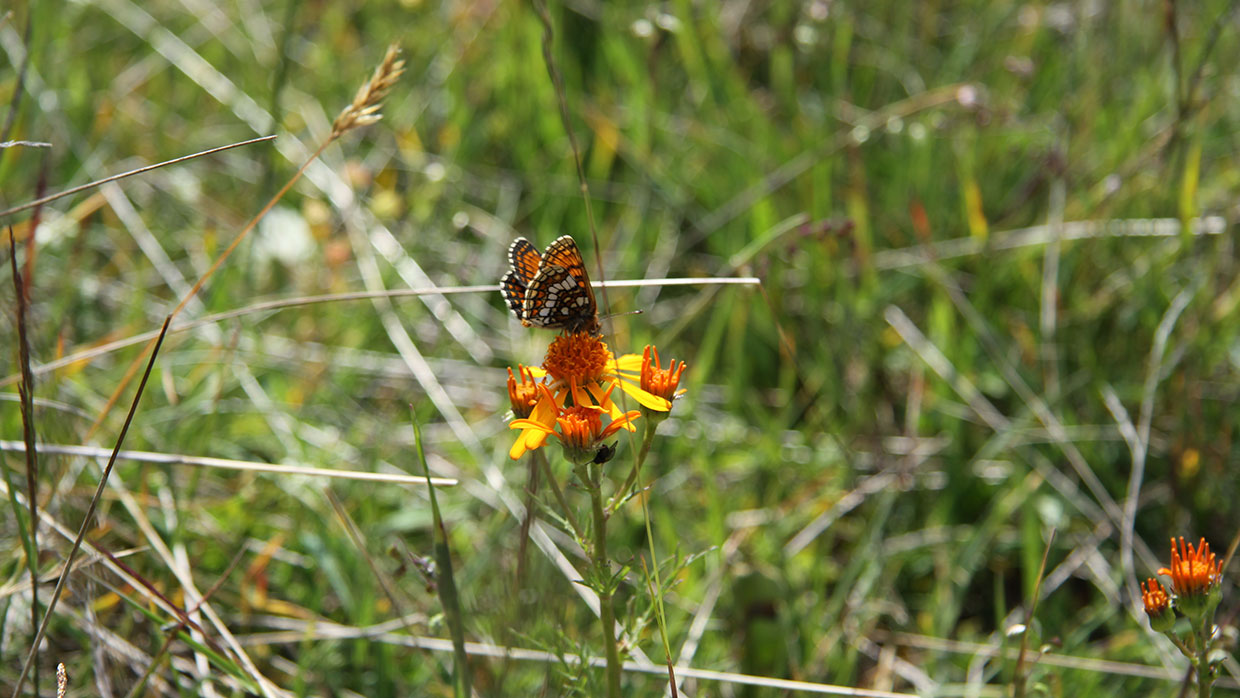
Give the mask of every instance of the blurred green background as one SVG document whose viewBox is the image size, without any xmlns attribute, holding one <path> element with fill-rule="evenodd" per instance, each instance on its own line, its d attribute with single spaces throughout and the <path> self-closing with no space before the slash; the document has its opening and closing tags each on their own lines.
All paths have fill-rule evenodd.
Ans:
<svg viewBox="0 0 1240 698">
<path fill-rule="evenodd" d="M 592 198 L 597 247 L 541 46 L 544 27 L 528 2 L 235 2 L 18 2 L 0 25 L 0 103 L 17 107 L 9 138 L 50 143 L 0 153 L 0 208 L 153 162 L 264 134 L 279 139 L 157 170 L 46 205 L 33 244 L 29 212 L 8 216 L 31 285 L 28 324 L 40 440 L 112 448 L 134 389 L 123 379 L 141 344 L 44 371 L 57 358 L 153 330 L 319 143 L 393 41 L 403 48 L 408 70 L 385 103 L 382 122 L 334 142 L 187 307 L 181 321 L 299 295 L 498 283 L 511 239 L 572 236 L 609 279 L 651 279 L 651 285 L 607 294 L 617 318 L 608 344 L 623 354 L 650 344 L 687 363 L 686 388 L 649 459 L 651 532 L 662 564 L 696 553 L 665 598 L 672 658 L 682 666 L 928 695 L 1008 695 L 1019 673 L 1013 656 L 1053 530 L 1029 645 L 1051 653 L 1019 671 L 1040 696 L 1174 695 L 1187 665 L 1145 622 L 1134 586 L 1166 562 L 1169 536 L 1205 537 L 1221 555 L 1236 534 L 1237 316 L 1240 289 L 1233 249 L 1240 124 L 1240 28 L 1234 2 L 781 2 L 553 3 L 553 49 Z M 531 544 L 526 589 L 514 591 L 526 464 L 507 460 L 505 366 L 539 363 L 551 332 L 523 329 L 493 293 L 320 303 L 239 315 L 169 337 L 124 446 L 138 451 L 417 475 L 408 405 L 421 421 L 433 473 L 462 481 L 441 494 L 471 641 L 599 656 L 597 623 L 571 576 Z M 410 637 L 447 637 L 437 598 L 408 560 L 432 552 L 425 488 L 120 460 L 88 537 L 173 603 L 188 608 L 240 558 L 209 604 L 253 662 L 253 670 L 178 641 L 155 662 L 173 618 L 89 553 L 80 560 L 39 655 L 44 695 L 57 662 L 67 664 L 72 695 L 125 694 L 154 662 L 149 694 L 235 693 L 256 671 L 296 695 L 450 695 L 450 653 L 407 647 Z M 10 693 L 31 638 L 29 580 L 12 505 L 0 519 L 0 687 Z M 471 668 L 479 695 L 596 695 L 601 678 L 567 663 L 478 658 Z M 38 480 L 47 515 L 76 532 L 105 461 L 46 453 Z M 0 425 L 11 482 L 25 493 L 14 290 L 6 251 Z M 648 617 L 646 528 L 635 502 L 612 519 L 612 551 L 633 563 L 622 618 Z M 633 633 L 655 672 L 625 674 L 629 696 L 663 692 L 663 652 L 652 622 Z M 689 696 L 794 695 L 789 690 L 689 679 Z M 45 524 L 39 535 L 43 571 L 53 582 L 70 543 Z M 658 278 L 759 276 L 756 286 L 658 286 Z M 551 543 L 580 568 L 579 549 L 544 515 Z M 1234 624 L 1234 590 L 1228 582 L 1220 623 Z M 1229 655 L 1220 691 L 1235 690 Z M 210 642 L 230 645 L 205 616 Z"/>
</svg>

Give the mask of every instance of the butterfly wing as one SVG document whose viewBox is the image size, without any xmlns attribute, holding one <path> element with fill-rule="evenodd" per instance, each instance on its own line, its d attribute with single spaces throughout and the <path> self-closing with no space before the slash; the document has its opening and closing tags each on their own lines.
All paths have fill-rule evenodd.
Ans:
<svg viewBox="0 0 1240 698">
<path fill-rule="evenodd" d="M 596 312 L 596 306 L 595 299 L 582 256 L 572 236 L 565 235 L 558 238 L 550 244 L 542 256 L 542 264 L 548 266 L 556 266 L 564 268 L 574 279 L 579 287 L 583 289 L 588 298 L 589 307 L 592 312 Z"/>
<path fill-rule="evenodd" d="M 527 289 L 527 285 L 514 270 L 510 270 L 501 278 L 500 287 L 504 299 L 513 314 L 520 320 L 524 298 Z"/>
<path fill-rule="evenodd" d="M 535 276 L 542 262 L 542 257 L 535 246 L 527 239 L 523 237 L 518 237 L 511 244 L 508 251 L 510 266 L 523 283 L 527 285 Z"/>
<path fill-rule="evenodd" d="M 556 329 L 564 329 L 570 332 L 584 331 L 597 334 L 599 327 L 593 296 L 587 287 L 582 287 L 569 269 L 556 265 L 549 265 L 544 262 L 538 273 L 528 286 L 524 300 L 522 319 L 524 325 Z"/>
<path fill-rule="evenodd" d="M 518 319 L 522 318 L 523 303 L 528 286 L 538 272 L 542 259 L 536 247 L 524 237 L 519 237 L 513 241 L 508 250 L 510 269 L 501 280 L 500 285 L 502 294 L 509 308 Z"/>
</svg>

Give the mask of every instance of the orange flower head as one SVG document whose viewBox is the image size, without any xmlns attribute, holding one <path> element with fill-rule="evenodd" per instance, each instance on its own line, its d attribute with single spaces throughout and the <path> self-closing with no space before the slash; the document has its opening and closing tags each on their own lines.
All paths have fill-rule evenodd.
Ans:
<svg viewBox="0 0 1240 698">
<path fill-rule="evenodd" d="M 533 411 L 539 396 L 536 383 L 529 369 L 518 364 L 519 381 L 514 374 L 512 369 L 508 367 L 508 377 L 507 386 L 513 413 L 516 418 L 528 418 Z"/>
<path fill-rule="evenodd" d="M 1159 582 L 1150 578 L 1142 588 L 1142 599 L 1146 613 L 1153 617 L 1169 609 L 1170 598 L 1166 591 Z"/>
<path fill-rule="evenodd" d="M 641 379 L 640 384 L 642 389 L 654 395 L 672 402 L 684 390 L 677 391 L 680 379 L 686 367 L 684 361 L 678 362 L 673 359 L 666 370 L 662 368 L 657 348 L 648 344 L 644 351 L 641 369 Z"/>
<path fill-rule="evenodd" d="M 1220 563 L 1216 560 L 1216 556 L 1210 551 L 1208 543 L 1202 538 L 1196 548 L 1180 537 L 1178 551 L 1175 538 L 1171 540 L 1171 564 L 1169 568 L 1160 568 L 1157 574 L 1170 576 L 1172 580 L 1172 590 L 1177 597 L 1204 597 L 1220 583 L 1222 575 Z"/>
<path fill-rule="evenodd" d="M 1141 588 L 1143 605 L 1151 624 L 1151 627 L 1160 632 L 1167 632 L 1173 628 L 1175 621 L 1175 614 L 1170 608 L 1170 597 L 1160 583 L 1151 578 Z"/>
<path fill-rule="evenodd" d="M 588 451 L 592 453 L 603 430 L 601 419 L 602 409 L 598 407 L 573 406 L 563 410 L 557 418 L 557 425 L 559 429 L 559 437 L 565 448 L 584 453 Z"/>
<path fill-rule="evenodd" d="M 579 386 L 598 381 L 604 374 L 609 363 L 613 361 L 613 355 L 601 338 L 592 336 L 586 333 L 562 334 L 555 338 L 549 346 L 544 360 L 543 367 L 554 381 L 572 384 Z"/>
</svg>

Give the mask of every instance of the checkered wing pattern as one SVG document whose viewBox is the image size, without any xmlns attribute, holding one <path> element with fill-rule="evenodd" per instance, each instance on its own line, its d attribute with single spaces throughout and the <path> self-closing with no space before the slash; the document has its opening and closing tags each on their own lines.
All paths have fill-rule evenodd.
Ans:
<svg viewBox="0 0 1240 698">
<path fill-rule="evenodd" d="M 523 305 L 527 288 L 536 275 L 543 259 L 535 246 L 523 236 L 514 240 L 508 251 L 510 269 L 501 280 L 501 290 L 508 307 L 518 319 L 522 319 Z"/>
<path fill-rule="evenodd" d="M 588 286 L 581 286 L 573 272 L 563 266 L 544 264 L 526 290 L 523 308 L 523 325 L 579 332 L 584 331 L 597 334 L 599 325 L 593 296 Z"/>
<path fill-rule="evenodd" d="M 535 246 L 527 239 L 522 236 L 513 241 L 509 248 L 508 253 L 511 268 L 527 284 L 533 279 L 542 263 L 542 257 Z"/>
<path fill-rule="evenodd" d="M 580 251 L 572 237 L 567 235 L 558 238 L 548 247 L 542 256 L 542 264 L 549 267 L 556 266 L 565 268 L 589 298 L 588 302 L 591 312 L 595 311 L 596 305 L 593 292 Z"/>
<path fill-rule="evenodd" d="M 596 302 L 580 251 L 571 236 L 560 236 L 543 253 L 538 273 L 528 285 L 524 302 L 522 320 L 525 325 L 563 329 L 569 332 L 586 332 L 597 335 L 600 330 Z"/>
</svg>

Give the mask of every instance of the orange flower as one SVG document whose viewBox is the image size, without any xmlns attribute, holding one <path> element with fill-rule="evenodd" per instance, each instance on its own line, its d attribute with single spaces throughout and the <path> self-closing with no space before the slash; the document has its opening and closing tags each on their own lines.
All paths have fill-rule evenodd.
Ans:
<svg viewBox="0 0 1240 698">
<path fill-rule="evenodd" d="M 1172 589 L 1177 597 L 1205 596 L 1221 581 L 1221 566 L 1214 554 L 1210 551 L 1208 543 L 1202 537 L 1196 549 L 1192 544 L 1186 544 L 1184 538 L 1180 537 L 1178 551 L 1175 538 L 1171 539 L 1171 564 L 1169 568 L 1160 568 L 1157 574 L 1170 576 L 1172 580 Z"/>
<path fill-rule="evenodd" d="M 529 369 L 519 364 L 517 369 L 521 379 L 518 381 L 511 368 L 508 368 L 508 391 L 513 412 L 516 418 L 528 418 L 532 412 L 539 396 L 536 383 L 530 373 Z"/>
<path fill-rule="evenodd" d="M 1166 591 L 1159 582 L 1150 578 L 1142 588 L 1142 599 L 1145 611 L 1149 618 L 1152 628 L 1160 632 L 1170 631 L 1175 622 L 1175 615 L 1170 608 L 1170 598 Z"/>
<path fill-rule="evenodd" d="M 671 360 L 668 369 L 662 369 L 657 348 L 647 344 L 643 354 L 640 383 L 642 389 L 656 396 L 664 398 L 670 402 L 686 391 L 677 389 L 681 377 L 686 367 L 685 363 Z"/>
<path fill-rule="evenodd" d="M 1165 589 L 1155 579 L 1149 578 L 1142 590 L 1142 599 L 1146 613 L 1151 616 L 1155 616 L 1169 609 L 1170 599 Z"/>
<path fill-rule="evenodd" d="M 548 348 L 542 369 L 552 378 L 551 387 L 558 398 L 565 394 L 572 396 L 574 405 L 597 404 L 604 407 L 602 394 L 607 385 L 616 385 L 642 405 L 651 409 L 663 411 L 670 409 L 670 400 L 648 393 L 638 383 L 642 357 L 632 354 L 616 358 L 601 339 L 584 333 L 559 335 Z M 608 409 L 614 415 L 616 411 Z"/>
<path fill-rule="evenodd" d="M 613 419 L 606 427 L 602 426 L 602 414 L 606 411 L 603 407 L 588 405 L 576 405 L 565 408 L 557 402 L 556 398 L 545 385 L 540 384 L 539 389 L 544 395 L 539 404 L 555 405 L 553 427 L 534 419 L 515 419 L 509 425 L 511 429 L 521 429 L 523 435 L 531 433 L 541 433 L 543 438 L 554 433 L 564 446 L 566 454 L 571 461 L 578 464 L 593 460 L 605 440 L 621 428 L 633 428 L 630 423 L 641 415 L 638 411 L 631 411 Z M 602 401 L 610 403 L 609 396 L 615 385 L 610 385 L 603 394 Z M 519 437 L 514 449 L 524 441 Z"/>
</svg>

